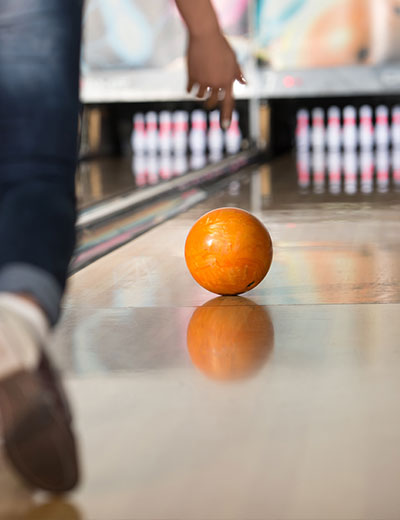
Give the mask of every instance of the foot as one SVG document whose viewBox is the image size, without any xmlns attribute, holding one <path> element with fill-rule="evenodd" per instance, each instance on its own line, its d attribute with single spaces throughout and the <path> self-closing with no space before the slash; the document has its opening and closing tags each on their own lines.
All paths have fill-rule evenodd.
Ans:
<svg viewBox="0 0 400 520">
<path fill-rule="evenodd" d="M 61 382 L 48 357 L 29 333 L 29 326 L 14 312 L 0 307 L 0 357 L 3 361 L 0 373 L 0 413 L 3 432 L 5 453 L 8 460 L 23 479 L 32 487 L 55 493 L 61 493 L 69 491 L 77 485 L 79 477 L 76 443 L 73 435 L 71 414 Z"/>
</svg>

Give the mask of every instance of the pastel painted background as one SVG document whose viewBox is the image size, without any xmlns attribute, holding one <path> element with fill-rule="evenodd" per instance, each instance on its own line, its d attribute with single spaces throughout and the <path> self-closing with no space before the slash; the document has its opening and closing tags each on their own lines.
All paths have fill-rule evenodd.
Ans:
<svg viewBox="0 0 400 520">
<path fill-rule="evenodd" d="M 356 64 L 374 64 L 397 61 L 400 57 L 400 0 L 260 0 L 257 4 L 256 39 L 258 55 L 275 69 L 325 67 Z"/>
<path fill-rule="evenodd" d="M 87 0 L 84 16 L 84 33 L 83 66 L 91 69 L 139 67 L 141 68 L 173 66 L 175 62 L 183 59 L 185 47 L 185 30 L 173 0 Z M 240 55 L 248 55 L 248 12 L 249 0 L 214 0 L 214 4 L 225 32 L 231 37 L 233 45 Z"/>
<path fill-rule="evenodd" d="M 275 69 L 321 67 L 357 64 L 373 64 L 400 61 L 400 0 L 260 0 L 252 2 L 248 0 L 213 0 L 221 23 L 242 62 L 251 55 L 256 55 L 263 63 Z M 84 27 L 83 65 L 86 70 L 95 69 L 153 68 L 181 66 L 185 47 L 185 32 L 173 0 L 86 0 Z M 249 25 L 255 29 L 249 34 Z"/>
</svg>

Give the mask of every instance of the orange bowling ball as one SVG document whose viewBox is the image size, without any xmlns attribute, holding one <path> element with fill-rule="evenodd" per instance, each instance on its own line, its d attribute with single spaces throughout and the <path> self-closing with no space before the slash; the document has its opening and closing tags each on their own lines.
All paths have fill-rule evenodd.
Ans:
<svg viewBox="0 0 400 520">
<path fill-rule="evenodd" d="M 220 295 L 235 295 L 247 292 L 257 286 L 266 275 L 271 265 L 273 252 L 271 237 L 263 224 L 255 217 L 245 210 L 234 208 L 219 208 L 205 214 L 193 225 L 187 237 L 185 245 L 185 259 L 189 270 L 195 280 L 207 290 Z"/>
<path fill-rule="evenodd" d="M 188 325 L 187 336 L 187 346 L 193 364 L 206 375 L 212 379 L 225 381 L 243 379 L 256 373 L 267 361 L 273 349 L 274 343 L 274 328 L 267 309 L 243 297 L 228 297 L 215 298 L 195 310 Z"/>
</svg>

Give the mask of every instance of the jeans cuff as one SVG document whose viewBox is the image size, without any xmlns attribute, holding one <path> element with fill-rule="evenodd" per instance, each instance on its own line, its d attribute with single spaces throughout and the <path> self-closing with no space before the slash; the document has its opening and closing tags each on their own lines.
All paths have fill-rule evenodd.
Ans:
<svg viewBox="0 0 400 520">
<path fill-rule="evenodd" d="M 34 297 L 47 315 L 52 326 L 54 326 L 58 320 L 60 313 L 60 305 L 63 293 L 60 286 L 53 275 L 38 267 L 29 264 L 21 263 L 10 263 L 0 269 L 0 292 L 20 293 L 21 292 L 28 293 Z"/>
</svg>

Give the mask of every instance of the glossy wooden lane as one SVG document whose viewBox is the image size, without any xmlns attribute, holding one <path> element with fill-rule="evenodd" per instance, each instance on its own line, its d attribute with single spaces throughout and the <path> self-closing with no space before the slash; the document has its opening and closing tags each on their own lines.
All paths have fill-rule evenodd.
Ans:
<svg viewBox="0 0 400 520">
<path fill-rule="evenodd" d="M 367 197 L 356 202 L 351 198 L 325 200 L 315 196 L 304 199 L 299 195 L 287 162 L 278 162 L 276 171 L 262 168 L 241 177 L 242 185 L 238 188 L 233 180 L 225 190 L 189 211 L 140 237 L 124 247 L 110 254 L 105 262 L 97 262 L 72 278 L 70 295 L 66 305 L 91 306 L 188 306 L 204 303 L 209 297 L 209 293 L 195 285 L 184 263 L 184 245 L 187 234 L 195 220 L 210 209 L 223 206 L 237 206 L 252 212 L 266 225 L 272 237 L 274 246 L 274 260 L 267 278 L 251 292 L 252 299 L 260 304 L 395 303 L 400 301 L 399 222 L 399 194 L 393 194 L 393 198 L 376 199 Z"/>
<path fill-rule="evenodd" d="M 396 518 L 400 507 L 396 483 L 400 475 L 398 394 L 400 390 L 399 305 L 303 305 L 259 307 L 259 313 L 268 313 L 270 321 L 261 319 L 255 333 L 242 334 L 240 324 L 234 338 L 222 327 L 237 316 L 237 306 L 229 302 L 224 308 L 213 306 L 218 312 L 205 317 L 197 333 L 204 343 L 199 355 L 187 341 L 188 330 L 198 308 L 149 308 L 68 310 L 65 322 L 76 327 L 74 337 L 61 330 L 58 337 L 59 355 L 70 372 L 69 385 L 78 414 L 86 479 L 83 487 L 73 498 L 88 518 L 159 518 L 378 518 Z"/>
<path fill-rule="evenodd" d="M 72 277 L 63 320 L 55 336 L 53 350 L 64 371 L 77 416 L 84 471 L 84 484 L 61 505 L 70 519 L 267 519 L 398 519 L 400 512 L 400 496 L 396 487 L 400 474 L 400 420 L 398 398 L 400 390 L 400 292 L 398 195 L 356 200 L 295 196 L 295 173 L 286 161 L 270 168 L 237 175 L 210 199 L 105 257 Z M 218 298 L 197 286 L 185 267 L 183 255 L 184 239 L 194 221 L 208 209 L 226 205 L 239 206 L 255 213 L 269 228 L 274 244 L 274 260 L 267 278 L 245 297 Z M 5 518 L 26 518 L 40 507 L 50 509 L 56 506 L 31 496 L 4 472 L 0 496 Z"/>
</svg>

